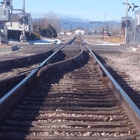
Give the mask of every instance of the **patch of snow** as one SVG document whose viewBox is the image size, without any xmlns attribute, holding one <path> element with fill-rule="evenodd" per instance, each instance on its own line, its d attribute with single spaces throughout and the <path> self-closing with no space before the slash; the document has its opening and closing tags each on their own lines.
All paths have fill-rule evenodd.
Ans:
<svg viewBox="0 0 140 140">
<path fill-rule="evenodd" d="M 53 44 L 53 43 L 57 44 L 61 44 L 62 42 L 62 41 L 58 39 L 53 39 L 43 38 L 39 40 L 35 40 L 27 42 L 27 43 L 32 44 L 38 44 L 36 45 L 41 44 L 43 45 L 48 44 Z M 20 43 L 20 41 L 12 40 L 14 39 L 10 39 L 9 38 L 8 43 Z"/>
<path fill-rule="evenodd" d="M 52 44 L 52 42 L 47 40 L 43 40 L 45 39 L 41 40 L 36 40 L 28 42 L 31 44 Z"/>
<path fill-rule="evenodd" d="M 58 35 L 62 35 L 62 36 L 66 34 L 64 32 L 60 32 L 59 34 L 58 32 Z"/>
<path fill-rule="evenodd" d="M 94 45 L 114 45 L 112 46 L 116 45 L 114 46 L 120 46 L 120 43 L 112 43 L 104 41 L 95 41 L 98 43 Z"/>
<path fill-rule="evenodd" d="M 33 44 L 38 44 L 36 45 L 40 44 L 44 44 L 43 45 L 47 44 L 51 44 L 55 43 L 56 44 L 61 44 L 63 42 L 61 40 L 57 39 L 52 39 L 44 38 L 40 40 L 31 41 L 28 43 Z"/>
<path fill-rule="evenodd" d="M 61 40 L 57 39 L 55 40 L 57 40 L 57 44 L 61 44 L 63 42 Z"/>
<path fill-rule="evenodd" d="M 85 31 L 83 30 L 77 30 L 76 29 L 75 34 L 79 35 L 80 34 L 84 35 L 85 33 Z"/>
<path fill-rule="evenodd" d="M 8 39 L 8 43 L 21 43 L 19 41 L 11 39 Z"/>
<path fill-rule="evenodd" d="M 69 36 L 73 33 L 70 32 L 66 32 L 65 34 Z"/>
</svg>

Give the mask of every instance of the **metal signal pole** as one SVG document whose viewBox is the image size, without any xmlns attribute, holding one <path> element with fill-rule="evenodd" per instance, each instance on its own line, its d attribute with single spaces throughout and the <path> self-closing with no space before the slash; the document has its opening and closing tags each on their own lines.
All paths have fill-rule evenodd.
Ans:
<svg viewBox="0 0 140 140">
<path fill-rule="evenodd" d="M 25 28 L 25 0 L 23 0 L 23 40 L 26 41 Z"/>
<path fill-rule="evenodd" d="M 8 36 L 7 38 L 8 34 L 7 27 L 6 26 L 6 22 L 3 22 L 4 27 L 3 30 L 4 36 L 5 34 L 4 42 L 8 44 Z M 3 7 L 5 10 L 6 6 L 6 2 L 8 1 L 4 0 L 3 1 Z"/>
<path fill-rule="evenodd" d="M 127 29 L 127 25 L 128 13 L 128 4 L 127 6 L 128 0 L 126 0 L 125 4 L 126 2 L 126 21 L 125 34 L 125 43 L 127 43 L 127 36 L 128 34 Z"/>
</svg>

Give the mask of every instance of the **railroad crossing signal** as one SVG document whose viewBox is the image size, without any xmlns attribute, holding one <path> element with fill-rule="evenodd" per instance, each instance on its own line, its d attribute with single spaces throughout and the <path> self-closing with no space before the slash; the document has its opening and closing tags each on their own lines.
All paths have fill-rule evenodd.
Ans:
<svg viewBox="0 0 140 140">
<path fill-rule="evenodd" d="M 140 6 L 136 6 L 133 2 L 131 7 L 132 9 L 133 12 L 134 10 L 134 9 L 139 7 Z"/>
<path fill-rule="evenodd" d="M 3 6 L 4 3 L 6 6 L 11 6 L 12 4 L 12 0 L 3 0 L 3 2 L 0 2 Z"/>
<path fill-rule="evenodd" d="M 125 20 L 127 21 L 122 21 L 122 28 L 128 27 L 126 28 L 131 29 L 131 21 L 129 20 Z"/>
<path fill-rule="evenodd" d="M 136 30 L 139 34 L 140 32 L 140 26 L 139 24 L 136 28 Z"/>
<path fill-rule="evenodd" d="M 122 3 L 127 6 L 128 13 L 130 11 L 131 7 L 129 3 Z"/>
<path fill-rule="evenodd" d="M 137 8 L 140 6 L 138 6 L 133 3 L 132 2 L 132 6 L 128 3 L 122 3 L 127 6 L 128 13 L 129 12 L 131 8 L 133 12 L 134 11 L 136 7 Z"/>
<path fill-rule="evenodd" d="M 12 1 L 11 0 L 7 0 L 6 3 L 7 7 L 8 6 L 12 5 Z"/>
</svg>

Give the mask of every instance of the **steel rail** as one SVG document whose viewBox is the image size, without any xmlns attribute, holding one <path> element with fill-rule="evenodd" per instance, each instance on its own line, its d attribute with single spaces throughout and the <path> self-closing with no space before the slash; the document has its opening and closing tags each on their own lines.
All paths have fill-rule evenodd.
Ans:
<svg viewBox="0 0 140 140">
<path fill-rule="evenodd" d="M 79 54 L 73 57 L 66 60 L 61 61 L 53 63 L 54 64 L 50 64 L 47 66 L 45 66 L 40 69 L 37 74 L 37 78 L 38 77 L 42 75 L 44 74 L 42 73 L 46 73 L 50 70 L 48 69 L 51 69 L 51 71 L 55 69 L 55 70 L 58 69 L 56 70 L 60 69 L 64 69 L 63 68 L 68 66 L 73 65 L 73 63 L 80 61 L 83 57 L 83 47 L 82 49 L 81 45 L 79 45 L 80 49 L 81 50 Z"/>
<path fill-rule="evenodd" d="M 43 64 L 38 66 L 37 67 L 26 70 L 18 73 L 19 74 L 29 72 L 38 68 L 39 68 L 39 69 L 43 67 L 44 65 Z M 53 49 L 48 50 L 48 52 L 53 50 L 54 49 L 55 49 L 61 45 L 58 45 L 52 48 Z M 44 60 L 43 62 L 45 63 Z M 46 63 L 47 63 L 47 62 L 46 61 Z"/>
<path fill-rule="evenodd" d="M 132 109 L 138 118 L 139 120 L 140 118 L 140 110 L 139 109 L 135 104 L 126 93 L 116 81 L 108 71 L 98 59 L 95 55 L 90 48 L 90 47 L 85 44 L 84 43 L 85 46 L 90 52 L 96 61 L 100 66 L 104 72 L 109 78 L 115 86 L 116 88 L 124 98 L 129 105 Z"/>
<path fill-rule="evenodd" d="M 31 78 L 35 76 L 40 68 L 44 66 L 46 63 L 50 61 L 50 59 L 51 59 L 57 55 L 57 53 L 67 45 L 71 43 L 71 42 L 75 40 L 76 37 L 75 36 L 72 40 L 63 45 L 62 46 L 62 47 L 57 50 L 45 60 L 41 63 L 39 69 L 38 67 L 30 72 L 28 76 L 26 77 L 12 89 L 5 95 L 0 99 L 0 112 L 2 111 L 6 112 L 6 110 L 10 107 L 6 105 L 8 104 L 7 103 L 12 101 L 12 96 L 14 99 L 14 96 L 20 96 L 18 95 L 13 95 L 18 93 L 16 92 L 22 89 L 22 87 L 26 86 L 24 87 L 28 86 L 25 84 L 32 79 Z"/>
<path fill-rule="evenodd" d="M 47 63 L 50 58 L 56 54 L 63 48 L 67 45 L 71 43 L 71 41 L 72 43 L 74 39 L 75 40 L 76 37 L 73 38 L 73 39 L 62 46 L 62 47 L 55 52 L 49 57 L 40 64 L 40 69 L 42 67 Z"/>
<path fill-rule="evenodd" d="M 50 49 L 44 52 L 29 56 L 28 55 L 28 59 L 27 57 L 23 57 L 16 60 L 15 58 L 13 63 L 13 58 L 12 61 L 6 66 L 14 65 L 15 63 L 15 65 L 28 62 L 30 61 L 34 61 L 40 59 L 42 59 L 42 61 L 51 55 L 54 51 L 54 49 L 57 49 L 63 45 L 60 46 L 60 44 L 58 45 L 56 45 L 51 48 L 48 48 Z M 28 75 L 31 71 L 32 70 L 37 69 L 35 68 L 40 68 L 39 63 L 36 67 L 32 68 L 16 73 L 17 75 L 16 76 L 7 78 L 0 80 L 0 87 L 2 92 L 3 88 L 8 88 L 6 87 L 13 85 L 11 84 L 16 85 L 16 83 L 18 83 Z M 4 64 L 8 62 L 9 62 L 9 60 L 7 61 L 2 61 Z M 1 65 L 4 67 L 7 67 L 3 65 Z M 3 96 L 2 94 L 0 98 Z M 8 89 L 7 91 L 9 91 Z"/>
</svg>

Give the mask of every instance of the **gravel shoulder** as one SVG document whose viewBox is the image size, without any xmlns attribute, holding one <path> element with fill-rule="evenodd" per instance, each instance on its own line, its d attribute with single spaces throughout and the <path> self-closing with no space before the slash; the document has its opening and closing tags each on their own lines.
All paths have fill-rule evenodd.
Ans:
<svg viewBox="0 0 140 140">
<path fill-rule="evenodd" d="M 115 46 L 115 45 L 110 47 L 109 45 L 101 45 L 96 46 L 98 41 L 99 42 L 102 42 L 98 40 L 91 40 L 91 38 L 84 38 L 84 39 L 88 46 L 89 45 L 93 46 L 93 48 L 91 47 L 93 50 L 95 46 L 97 47 L 95 48 L 100 50 L 107 50 L 103 52 L 105 53 L 99 53 L 100 56 L 105 60 L 107 64 L 117 72 L 119 73 L 123 73 L 123 72 L 127 74 L 133 81 L 132 85 L 131 85 L 133 89 L 139 93 L 140 93 L 140 73 L 139 75 L 140 67 L 140 51 L 136 52 L 129 49 L 129 46 L 130 48 L 131 44 L 125 44 L 121 46 Z M 119 51 L 119 53 L 110 53 L 111 50 L 117 51 L 115 52 Z M 110 52 L 107 52 L 108 51 Z"/>
<path fill-rule="evenodd" d="M 124 72 L 133 79 L 134 83 L 133 87 L 139 90 L 140 92 L 140 73 L 139 75 L 140 67 L 140 54 L 134 53 L 121 53 L 117 54 L 101 54 L 101 55 L 105 60 L 110 67 L 111 67 L 116 71 L 120 73 L 123 73 Z"/>
</svg>

